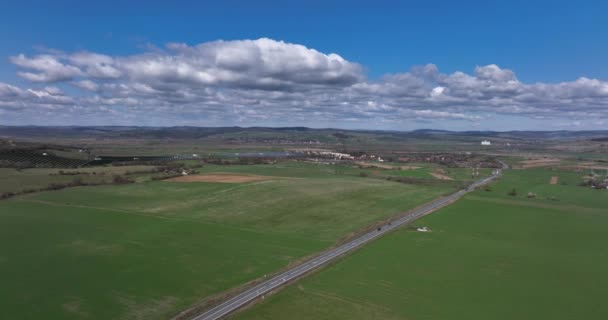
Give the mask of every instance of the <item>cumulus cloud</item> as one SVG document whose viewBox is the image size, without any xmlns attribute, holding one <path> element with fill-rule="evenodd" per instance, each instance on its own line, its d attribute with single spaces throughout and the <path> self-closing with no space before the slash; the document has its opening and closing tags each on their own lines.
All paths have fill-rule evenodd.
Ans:
<svg viewBox="0 0 608 320">
<path fill-rule="evenodd" d="M 204 119 L 208 125 L 216 122 L 254 124 L 259 121 L 281 124 L 286 121 L 303 123 L 317 120 L 338 122 L 371 120 L 397 123 L 408 120 L 443 120 L 477 122 L 494 115 L 516 115 L 539 119 L 567 119 L 575 121 L 591 117 L 602 120 L 608 118 L 608 82 L 599 79 L 579 78 L 571 82 L 522 84 L 513 71 L 493 64 L 475 67 L 471 73 L 459 71 L 447 74 L 434 65 L 415 66 L 406 72 L 389 74 L 377 79 L 366 78 L 361 65 L 347 60 L 335 53 L 324 53 L 301 45 L 263 38 L 258 40 L 213 41 L 192 46 L 181 43 L 170 43 L 163 48 L 126 56 L 114 56 L 86 51 L 67 53 L 56 51 L 31 57 L 21 54 L 10 58 L 11 62 L 20 68 L 19 75 L 35 83 L 71 84 L 80 93 L 69 95 L 56 88 L 23 89 L 6 84 L 0 85 L 0 108 L 14 108 L 19 107 L 76 110 L 86 117 L 87 113 L 121 114 L 135 122 L 154 117 L 176 124 L 193 119 Z"/>
<path fill-rule="evenodd" d="M 347 61 L 337 54 L 324 54 L 300 45 L 263 38 L 256 40 L 228 41 L 217 41 L 205 43 L 195 46 L 189 46 L 185 44 L 168 44 L 168 52 L 150 53 L 127 57 L 117 62 L 131 80 L 155 85 L 173 82 L 197 87 L 204 86 L 222 86 L 247 89 L 282 90 L 304 89 L 308 86 L 350 85 L 363 79 L 361 67 L 357 64 Z"/>
<path fill-rule="evenodd" d="M 83 68 L 89 77 L 99 79 L 117 79 L 122 75 L 121 71 L 115 66 L 115 62 L 113 58 L 109 56 L 101 54 L 86 52 L 81 52 L 79 53 L 73 54 L 67 57 L 67 60 L 77 66 Z"/>
<path fill-rule="evenodd" d="M 84 89 L 90 91 L 97 91 L 99 87 L 100 86 L 96 83 L 90 80 L 81 80 L 79 81 L 73 82 L 73 85 L 79 88 Z"/>
<path fill-rule="evenodd" d="M 20 72 L 20 76 L 32 81 L 49 82 L 68 80 L 80 76 L 92 79 L 122 79 L 164 87 L 171 84 L 187 85 L 196 87 L 213 86 L 224 86 L 238 88 L 276 90 L 303 89 L 309 86 L 346 86 L 360 81 L 364 78 L 361 66 L 349 61 L 334 53 L 325 54 L 301 45 L 261 38 L 256 40 L 226 41 L 209 42 L 193 46 L 177 43 L 168 44 L 166 50 L 128 56 L 112 57 L 102 54 L 90 52 L 51 55 L 47 54 L 29 58 L 21 54 L 10 59 L 14 64 L 25 69 L 31 69 L 39 73 Z"/>
<path fill-rule="evenodd" d="M 10 58 L 10 60 L 13 64 L 30 71 L 24 71 L 17 73 L 22 77 L 30 81 L 37 82 L 53 82 L 69 80 L 82 74 L 81 70 L 74 66 L 61 63 L 57 57 L 52 55 L 40 55 L 33 58 L 29 58 L 22 54 Z"/>
<path fill-rule="evenodd" d="M 0 83 L 0 106 L 9 109 L 42 108 L 59 108 L 63 106 L 67 106 L 76 104 L 76 99 L 66 95 L 59 89 L 55 87 L 47 87 L 40 89 L 24 89 L 4 83 Z"/>
<path fill-rule="evenodd" d="M 484 118 L 477 115 L 469 115 L 461 113 L 456 113 L 443 111 L 439 111 L 424 109 L 426 110 L 415 110 L 411 113 L 422 118 L 433 118 L 448 119 L 471 120 L 471 121 L 476 120 L 480 120 Z"/>
</svg>

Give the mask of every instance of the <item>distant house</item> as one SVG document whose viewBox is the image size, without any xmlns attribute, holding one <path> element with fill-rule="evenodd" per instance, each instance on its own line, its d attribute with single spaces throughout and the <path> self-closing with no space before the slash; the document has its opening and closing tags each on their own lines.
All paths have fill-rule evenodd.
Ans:
<svg viewBox="0 0 608 320">
<path fill-rule="evenodd" d="M 481 145 L 487 146 L 491 145 L 491 142 L 488 140 L 483 140 L 482 142 L 481 140 Z"/>
</svg>

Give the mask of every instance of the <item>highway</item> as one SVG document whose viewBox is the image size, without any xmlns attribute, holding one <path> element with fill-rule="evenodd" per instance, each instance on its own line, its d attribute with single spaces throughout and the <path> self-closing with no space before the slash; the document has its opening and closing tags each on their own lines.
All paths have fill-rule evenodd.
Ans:
<svg viewBox="0 0 608 320">
<path fill-rule="evenodd" d="M 411 211 L 406 215 L 382 226 L 342 245 L 325 252 L 303 263 L 269 279 L 241 293 L 203 313 L 193 318 L 193 320 L 211 320 L 220 319 L 257 298 L 262 297 L 266 294 L 290 281 L 295 279 L 310 271 L 337 259 L 344 254 L 355 250 L 365 244 L 393 230 L 409 223 L 420 217 L 429 213 L 460 198 L 465 194 L 484 184 L 488 183 L 502 174 L 502 170 L 508 168 L 503 162 L 503 169 L 495 170 L 491 176 L 478 180 L 465 189 L 460 190 L 447 196 L 440 198 Z"/>
</svg>

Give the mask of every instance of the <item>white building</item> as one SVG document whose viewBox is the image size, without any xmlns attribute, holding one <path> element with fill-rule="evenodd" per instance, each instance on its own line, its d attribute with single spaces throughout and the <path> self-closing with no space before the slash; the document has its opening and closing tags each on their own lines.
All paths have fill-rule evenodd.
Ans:
<svg viewBox="0 0 608 320">
<path fill-rule="evenodd" d="M 491 145 L 491 142 L 487 140 L 483 140 L 482 142 L 481 140 L 481 145 L 483 145 L 487 146 Z"/>
</svg>

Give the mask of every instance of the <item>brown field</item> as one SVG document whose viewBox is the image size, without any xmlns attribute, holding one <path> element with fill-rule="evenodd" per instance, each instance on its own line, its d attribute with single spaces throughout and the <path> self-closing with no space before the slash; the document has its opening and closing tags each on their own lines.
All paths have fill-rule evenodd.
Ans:
<svg viewBox="0 0 608 320">
<path fill-rule="evenodd" d="M 599 163 L 593 162 L 582 162 L 575 165 L 569 165 L 559 166 L 560 169 L 569 170 L 580 171 L 592 169 L 590 170 L 608 170 L 608 165 L 604 165 Z"/>
<path fill-rule="evenodd" d="M 221 173 L 214 174 L 194 175 L 181 176 L 165 180 L 165 181 L 178 182 L 207 182 L 230 183 L 243 183 L 256 181 L 260 181 L 272 179 L 276 177 L 253 175 Z"/>
<path fill-rule="evenodd" d="M 441 180 L 452 180 L 454 179 L 448 176 L 444 174 L 446 173 L 442 170 L 436 170 L 430 173 L 433 177 L 434 177 Z"/>
<path fill-rule="evenodd" d="M 608 170 L 608 166 L 600 165 L 580 165 L 575 167 L 583 169 L 603 170 Z"/>
<path fill-rule="evenodd" d="M 557 184 L 558 180 L 558 177 L 556 176 L 552 176 L 550 180 L 550 184 L 554 185 Z"/>
<path fill-rule="evenodd" d="M 520 167 L 524 169 L 531 168 L 548 166 L 555 165 L 559 164 L 561 160 L 556 158 L 544 158 L 540 159 L 535 159 L 525 160 L 520 162 Z"/>
</svg>

